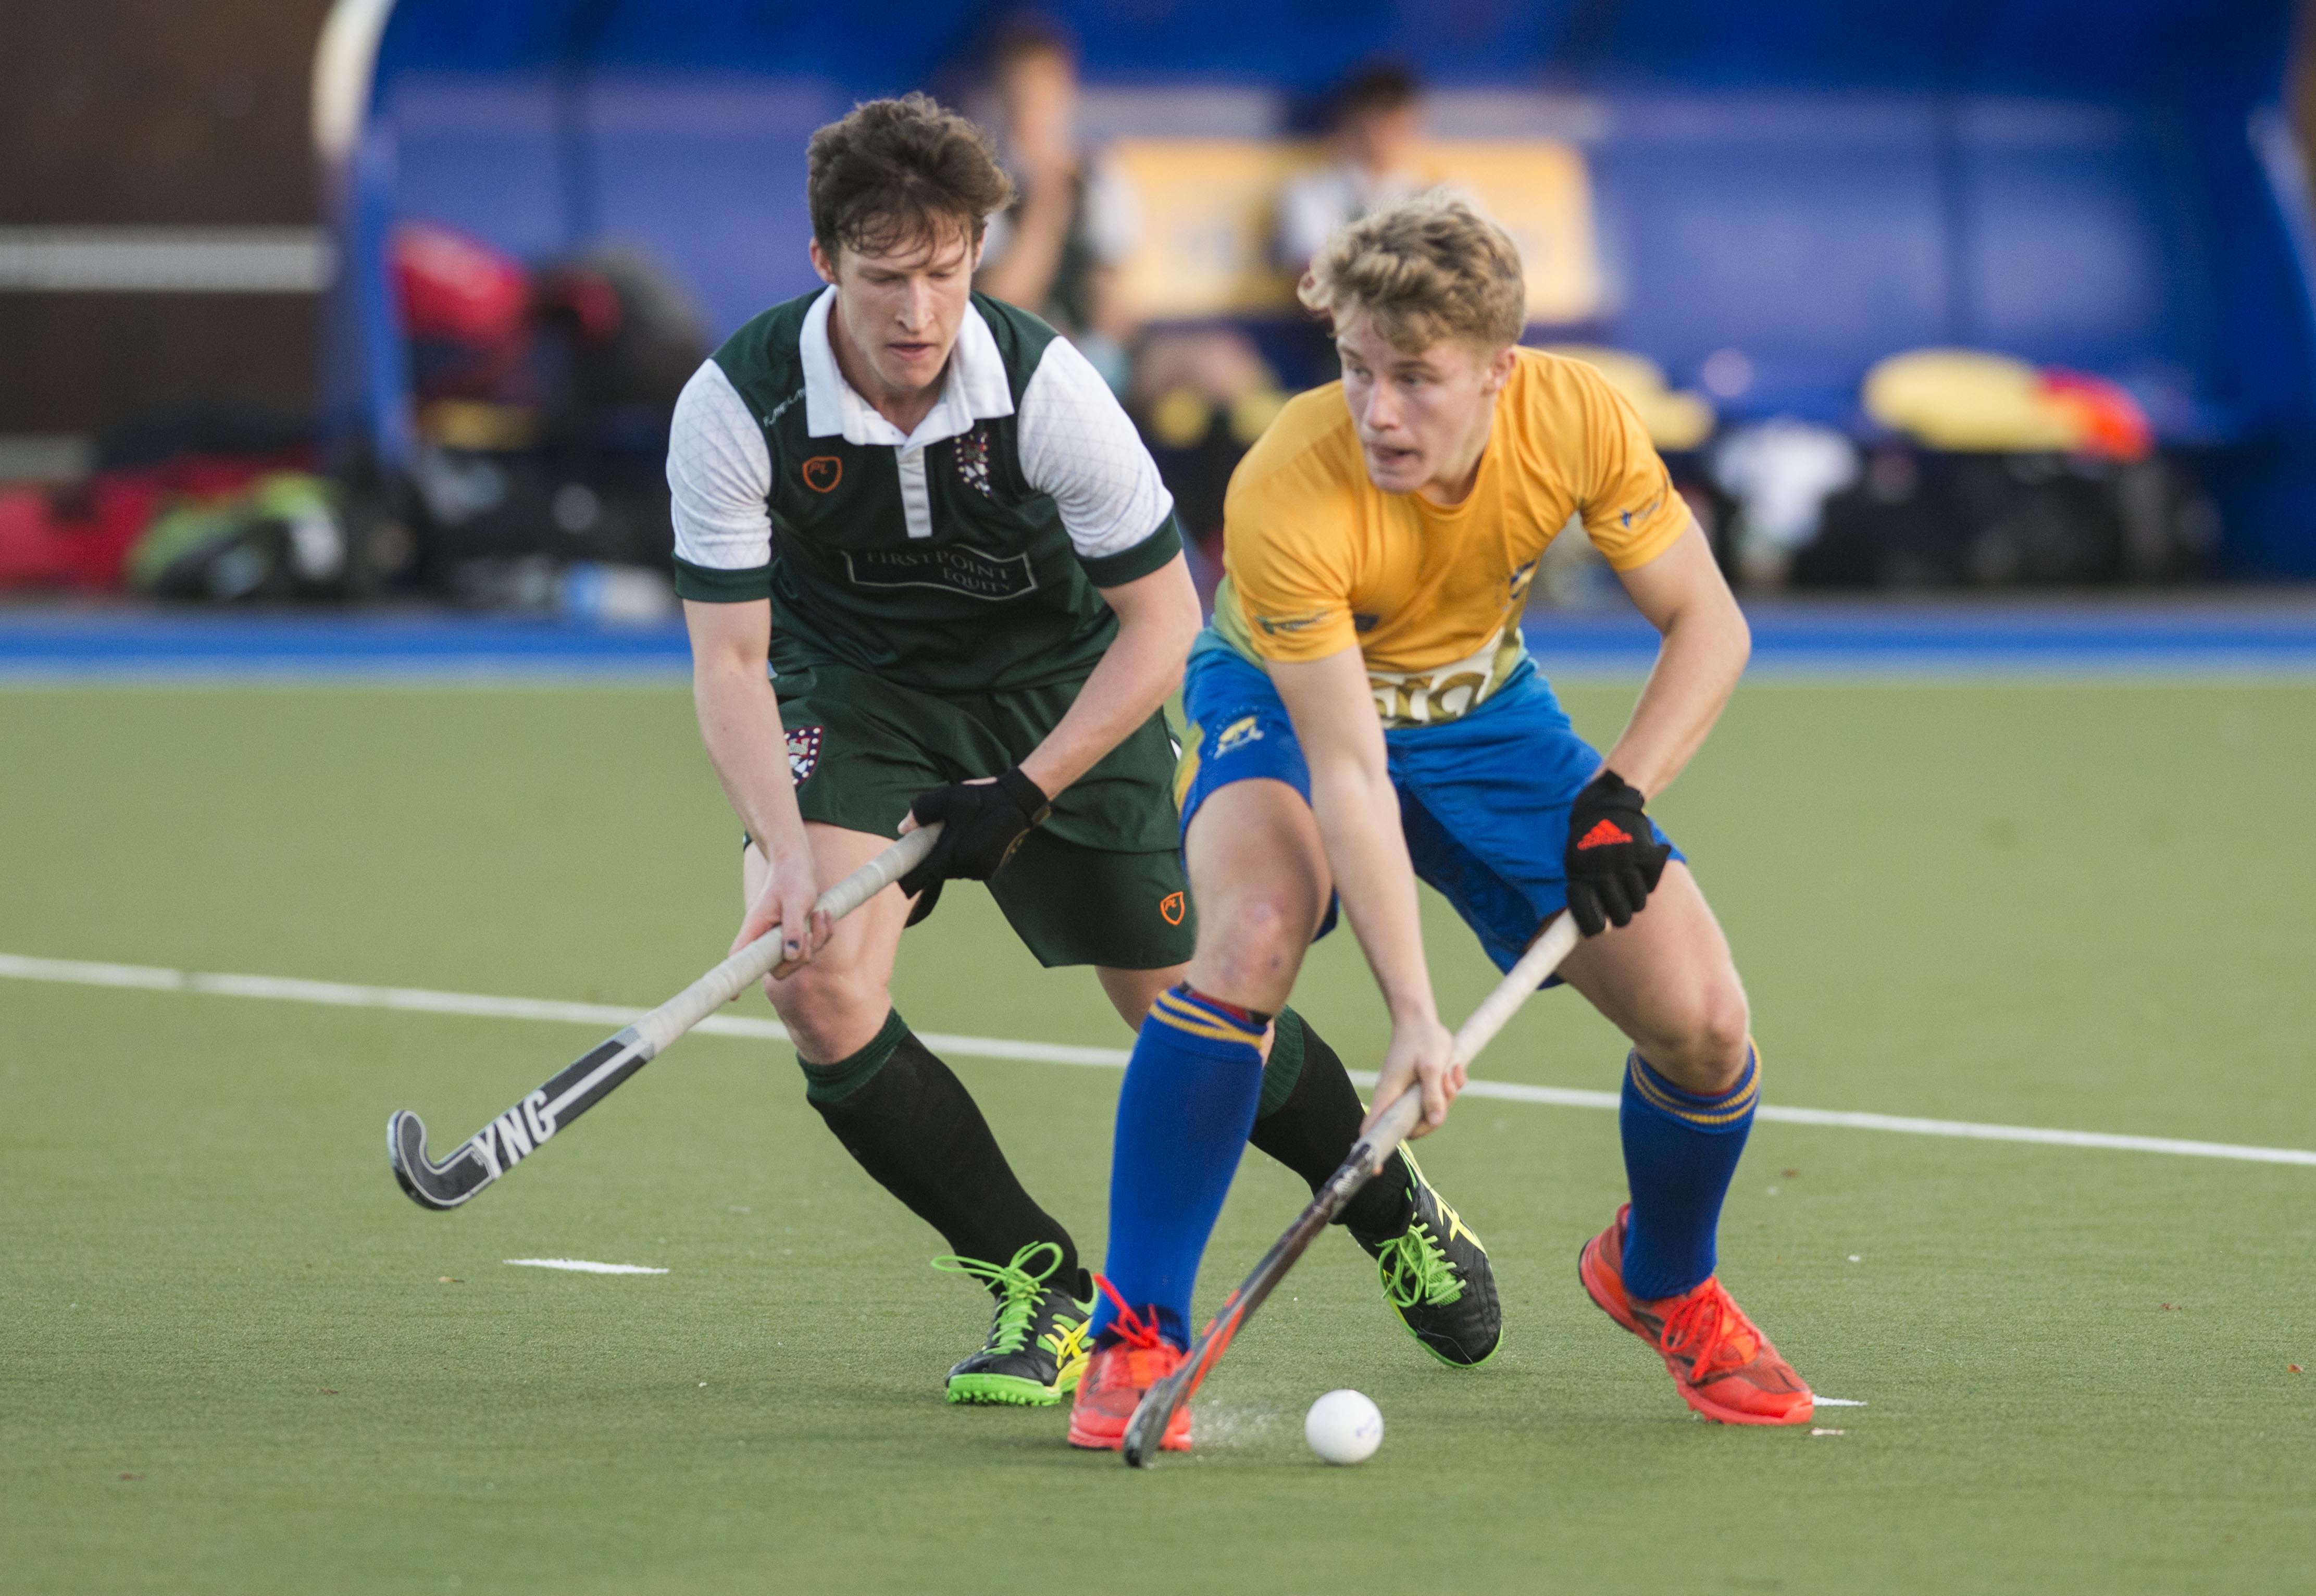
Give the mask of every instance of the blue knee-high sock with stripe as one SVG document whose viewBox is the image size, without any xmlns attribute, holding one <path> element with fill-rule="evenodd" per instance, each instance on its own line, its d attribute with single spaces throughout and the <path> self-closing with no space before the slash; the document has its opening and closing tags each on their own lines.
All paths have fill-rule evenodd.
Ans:
<svg viewBox="0 0 2316 1596">
<path fill-rule="evenodd" d="M 1679 1089 L 1659 1074 L 1635 1050 L 1628 1057 L 1620 1110 L 1620 1125 L 1632 1208 L 1623 1253 L 1623 1279 L 1630 1296 L 1651 1300 L 1679 1295 L 1703 1282 L 1715 1270 L 1715 1237 L 1721 1207 L 1748 1137 L 1759 1094 L 1757 1054 L 1749 1040 L 1743 1074 L 1727 1092 L 1706 1097 Z"/>
<path fill-rule="evenodd" d="M 1254 1119 L 1263 1077 L 1259 1044 L 1269 1020 L 1197 994 L 1185 984 L 1161 996 L 1144 1021 L 1122 1086 L 1116 1124 L 1106 1278 L 1136 1315 L 1154 1316 L 1160 1331 L 1179 1348 L 1188 1346 L 1192 1290 L 1201 1255 L 1228 1190 Z M 1095 1310 L 1091 1329 L 1099 1341 L 1118 1315 L 1105 1292 Z"/>
</svg>

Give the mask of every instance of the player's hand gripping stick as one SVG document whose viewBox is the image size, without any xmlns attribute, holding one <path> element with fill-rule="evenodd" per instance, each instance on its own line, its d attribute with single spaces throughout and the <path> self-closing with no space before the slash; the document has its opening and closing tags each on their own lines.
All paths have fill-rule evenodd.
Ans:
<svg viewBox="0 0 2316 1596">
<path fill-rule="evenodd" d="M 615 1089 L 667 1047 L 768 974 L 786 976 L 798 964 L 781 961 L 780 928 L 777 926 L 731 955 L 679 994 L 577 1059 L 476 1133 L 439 1164 L 427 1157 L 425 1128 L 414 1111 L 399 1110 L 389 1119 L 387 1139 L 390 1165 L 403 1190 L 422 1207 L 444 1211 L 466 1203 Z M 833 923 L 846 917 L 922 860 L 943 831 L 937 822 L 913 831 L 822 894 L 815 906 Z"/>
<path fill-rule="evenodd" d="M 1413 1082 L 1387 1106 L 1292 1225 L 1223 1305 L 1175 1372 L 1150 1387 L 1127 1423 L 1121 1450 L 1127 1465 L 1143 1468 L 1154 1460 L 1170 1421 L 1224 1353 L 1235 1333 L 1358 1190 L 1379 1171 L 1420 1119 L 1422 1109 L 1421 1087 Z M 1564 913 L 1553 921 L 1454 1035 L 1453 1061 L 1468 1065 L 1576 945 L 1580 935 L 1573 917 Z"/>
</svg>

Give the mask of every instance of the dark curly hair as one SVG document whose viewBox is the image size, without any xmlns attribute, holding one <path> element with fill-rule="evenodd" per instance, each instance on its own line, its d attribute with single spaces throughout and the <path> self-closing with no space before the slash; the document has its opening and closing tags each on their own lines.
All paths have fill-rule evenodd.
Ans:
<svg viewBox="0 0 2316 1596">
<path fill-rule="evenodd" d="M 833 260 L 841 248 L 878 254 L 920 244 L 935 244 L 960 227 L 972 245 L 979 242 L 988 217 L 1010 204 L 1013 186 L 999 164 L 990 138 L 970 121 L 919 92 L 867 103 L 815 133 L 808 148 L 807 202 L 815 239 Z"/>
</svg>

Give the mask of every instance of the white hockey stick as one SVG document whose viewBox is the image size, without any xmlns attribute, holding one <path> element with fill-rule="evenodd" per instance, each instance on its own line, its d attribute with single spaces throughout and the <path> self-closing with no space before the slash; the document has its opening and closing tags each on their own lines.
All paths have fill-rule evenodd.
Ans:
<svg viewBox="0 0 2316 1596">
<path fill-rule="evenodd" d="M 497 1180 L 685 1033 L 770 973 L 785 976 L 797 966 L 779 961 L 781 928 L 777 927 L 731 955 L 679 994 L 583 1056 L 477 1132 L 440 1164 L 427 1157 L 423 1123 L 412 1110 L 398 1110 L 389 1119 L 387 1140 L 391 1168 L 405 1191 L 422 1207 L 442 1211 L 460 1206 Z M 922 860 L 942 828 L 939 822 L 911 832 L 821 895 L 815 910 L 840 922 Z"/>
</svg>

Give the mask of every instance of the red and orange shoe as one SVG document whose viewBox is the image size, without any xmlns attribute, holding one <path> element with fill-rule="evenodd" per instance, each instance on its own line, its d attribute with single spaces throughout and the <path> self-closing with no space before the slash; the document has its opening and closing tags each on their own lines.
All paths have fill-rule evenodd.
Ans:
<svg viewBox="0 0 2316 1596">
<path fill-rule="evenodd" d="M 1609 1226 L 1584 1246 L 1580 1255 L 1580 1278 L 1589 1295 L 1611 1318 L 1651 1345 L 1663 1360 L 1682 1399 L 1697 1413 L 1724 1423 L 1772 1425 L 1810 1423 L 1815 1401 L 1811 1390 L 1713 1276 L 1679 1297 L 1649 1301 L 1627 1295 L 1620 1271 L 1630 1204 L 1622 1206 Z"/>
<path fill-rule="evenodd" d="M 1122 1449 L 1127 1426 L 1146 1391 L 1178 1369 L 1186 1353 L 1164 1340 L 1154 1323 L 1146 1322 L 1126 1305 L 1109 1281 L 1097 1274 L 1096 1283 L 1118 1308 L 1118 1317 L 1110 1328 L 1120 1338 L 1093 1350 L 1076 1390 L 1067 1437 L 1070 1446 L 1089 1449 Z M 1190 1449 L 1190 1412 L 1187 1403 L 1173 1414 L 1160 1442 L 1162 1450 L 1184 1451 Z"/>
</svg>

